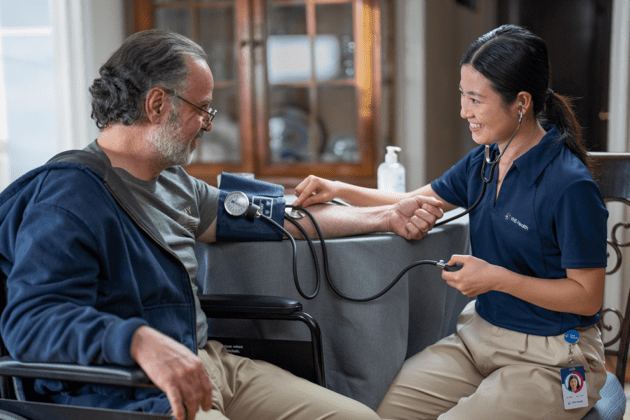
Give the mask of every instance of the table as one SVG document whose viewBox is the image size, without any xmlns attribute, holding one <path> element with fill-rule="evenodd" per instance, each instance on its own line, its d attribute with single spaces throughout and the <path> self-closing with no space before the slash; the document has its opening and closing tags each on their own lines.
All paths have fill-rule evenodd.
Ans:
<svg viewBox="0 0 630 420">
<path fill-rule="evenodd" d="M 340 298 L 324 282 L 317 297 L 308 301 L 297 293 L 292 274 L 292 248 L 289 240 L 280 241 L 198 244 L 196 250 L 199 266 L 198 280 L 202 293 L 225 294 L 256 294 L 285 296 L 301 301 L 305 310 L 316 319 L 322 330 L 326 379 L 328 388 L 357 400 L 373 408 L 377 407 L 404 360 L 443 337 L 454 332 L 457 317 L 469 299 L 447 285 L 441 278 L 441 270 L 433 265 L 423 265 L 410 269 L 388 293 L 374 301 L 361 303 L 347 301 Z M 470 250 L 468 220 L 467 216 L 433 230 L 422 240 L 408 241 L 394 234 L 374 234 L 326 240 L 332 280 L 342 292 L 354 297 L 371 296 L 384 288 L 410 263 L 420 260 L 448 260 L 453 253 L 468 254 Z M 314 267 L 308 245 L 305 241 L 297 240 L 299 281 L 306 294 L 312 293 L 315 280 Z M 258 327 L 257 334 L 290 339 L 309 339 L 307 329 L 296 325 L 270 326 Z M 315 242 L 322 268 L 320 242 Z"/>
</svg>

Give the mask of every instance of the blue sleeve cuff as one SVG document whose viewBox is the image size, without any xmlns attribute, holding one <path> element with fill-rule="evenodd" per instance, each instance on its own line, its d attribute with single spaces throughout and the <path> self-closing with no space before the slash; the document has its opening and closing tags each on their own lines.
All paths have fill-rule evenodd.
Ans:
<svg viewBox="0 0 630 420">
<path fill-rule="evenodd" d="M 132 366 L 136 364 L 130 354 L 130 349 L 133 337 L 137 329 L 143 326 L 148 326 L 148 322 L 140 318 L 130 318 L 132 319 L 122 320 L 111 324 L 107 329 L 103 337 L 103 341 L 102 345 L 103 351 L 104 363 L 125 366 Z"/>
</svg>

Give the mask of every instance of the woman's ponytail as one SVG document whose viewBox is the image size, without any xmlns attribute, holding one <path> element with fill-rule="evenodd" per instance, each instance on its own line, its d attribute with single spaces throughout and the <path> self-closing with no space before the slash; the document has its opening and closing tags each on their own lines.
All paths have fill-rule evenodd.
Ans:
<svg viewBox="0 0 630 420">
<path fill-rule="evenodd" d="M 576 118 L 572 101 L 569 97 L 557 94 L 552 89 L 548 89 L 544 110 L 541 116 L 542 122 L 554 123 L 557 126 L 560 133 L 559 141 L 563 141 L 575 156 L 579 158 L 588 168 L 589 167 L 588 156 L 583 139 L 583 130 Z"/>
</svg>

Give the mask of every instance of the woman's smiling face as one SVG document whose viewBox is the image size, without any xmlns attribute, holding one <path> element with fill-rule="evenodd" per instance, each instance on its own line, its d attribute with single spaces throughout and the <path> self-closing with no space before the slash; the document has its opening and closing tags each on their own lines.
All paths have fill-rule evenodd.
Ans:
<svg viewBox="0 0 630 420">
<path fill-rule="evenodd" d="M 499 95 L 492 88 L 489 80 L 470 65 L 463 65 L 461 69 L 460 91 L 461 97 L 461 117 L 468 120 L 473 140 L 480 145 L 488 145 L 495 143 L 501 144 L 508 141 L 518 123 L 518 116 L 514 117 L 510 110 L 510 105 L 506 106 Z"/>
</svg>

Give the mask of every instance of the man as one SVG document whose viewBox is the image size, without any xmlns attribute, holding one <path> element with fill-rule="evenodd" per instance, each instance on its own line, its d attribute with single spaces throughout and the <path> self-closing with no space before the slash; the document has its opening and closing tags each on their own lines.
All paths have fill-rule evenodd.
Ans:
<svg viewBox="0 0 630 420">
<path fill-rule="evenodd" d="M 209 111 L 214 81 L 202 48 L 186 38 L 173 33 L 155 30 L 138 33 L 127 39 L 105 64 L 90 90 L 94 100 L 92 116 L 103 133 L 82 153 L 71 153 L 29 173 L 0 195 L 0 268 L 7 281 L 7 304 L 0 321 L 2 337 L 13 358 L 28 361 L 131 365 L 137 363 L 160 390 L 134 389 L 80 384 L 73 388 L 65 383 L 37 380 L 34 390 L 60 403 L 174 414 L 175 419 L 378 419 L 367 407 L 292 375 L 272 365 L 231 355 L 219 343 L 206 340 L 206 319 L 199 311 L 194 284 L 197 271 L 193 248 L 195 241 L 215 241 L 218 190 L 188 176 L 180 165 L 187 163 L 204 131 L 213 129 Z M 327 236 L 341 236 L 389 230 L 407 238 L 421 238 L 442 214 L 438 200 L 418 198 L 392 206 L 373 208 L 349 208 L 342 206 L 321 206 L 312 210 Z"/>
</svg>

